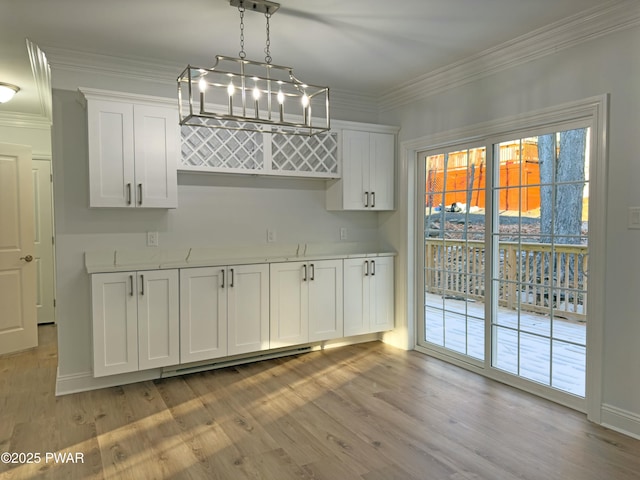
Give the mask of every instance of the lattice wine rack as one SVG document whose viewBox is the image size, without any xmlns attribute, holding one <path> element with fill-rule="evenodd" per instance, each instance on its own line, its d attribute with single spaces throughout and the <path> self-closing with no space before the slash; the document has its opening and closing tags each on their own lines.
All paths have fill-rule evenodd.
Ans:
<svg viewBox="0 0 640 480">
<path fill-rule="evenodd" d="M 261 174 L 339 178 L 338 145 L 338 135 L 334 132 L 323 133 L 311 136 L 288 135 L 264 133 L 246 131 L 205 128 L 185 125 L 181 127 L 182 145 L 181 170 Z"/>
</svg>

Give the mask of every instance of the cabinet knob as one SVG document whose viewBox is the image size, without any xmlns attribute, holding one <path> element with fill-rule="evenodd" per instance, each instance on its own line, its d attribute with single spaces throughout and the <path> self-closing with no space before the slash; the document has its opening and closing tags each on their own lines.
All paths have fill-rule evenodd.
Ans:
<svg viewBox="0 0 640 480">
<path fill-rule="evenodd" d="M 23 257 L 20 257 L 20 260 L 23 260 L 27 262 L 27 263 L 32 262 L 34 257 L 31 255 L 27 255 Z"/>
</svg>

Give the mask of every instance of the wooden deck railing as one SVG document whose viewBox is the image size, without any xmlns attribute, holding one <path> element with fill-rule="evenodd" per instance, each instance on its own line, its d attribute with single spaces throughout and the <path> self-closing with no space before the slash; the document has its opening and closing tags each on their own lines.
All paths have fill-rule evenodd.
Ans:
<svg viewBox="0 0 640 480">
<path fill-rule="evenodd" d="M 498 275 L 494 276 L 497 286 L 499 304 L 506 307 L 549 315 L 553 311 L 554 316 L 586 321 L 586 309 L 588 270 L 588 248 L 582 245 L 555 245 L 534 243 L 500 242 L 498 250 L 499 266 Z M 425 242 L 425 287 L 427 292 L 455 297 L 465 297 L 484 301 L 485 291 L 485 243 L 480 241 L 444 240 L 430 239 Z"/>
</svg>

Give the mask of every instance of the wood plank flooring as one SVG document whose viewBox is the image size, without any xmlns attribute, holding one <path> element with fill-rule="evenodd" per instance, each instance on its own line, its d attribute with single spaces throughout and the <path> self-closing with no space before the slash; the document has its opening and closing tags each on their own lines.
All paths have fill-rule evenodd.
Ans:
<svg viewBox="0 0 640 480">
<path fill-rule="evenodd" d="M 40 452 L 44 458 L 39 464 L 0 464 L 0 479 L 255 479 L 278 480 L 301 479 L 328 480 L 468 480 L 557 479 L 565 480 L 638 479 L 640 475 L 640 441 L 591 424 L 581 414 L 415 352 L 405 352 L 377 342 L 339 348 L 219 370 L 59 397 L 54 396 L 56 365 L 55 326 L 39 326 L 41 346 L 32 351 L 0 357 L 0 452 Z M 44 463 L 45 452 L 82 454 L 84 463 Z"/>
</svg>

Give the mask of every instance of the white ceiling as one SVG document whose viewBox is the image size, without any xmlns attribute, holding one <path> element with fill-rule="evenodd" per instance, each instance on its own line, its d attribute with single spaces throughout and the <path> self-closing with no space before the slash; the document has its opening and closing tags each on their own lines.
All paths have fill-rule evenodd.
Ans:
<svg viewBox="0 0 640 480">
<path fill-rule="evenodd" d="M 302 80 L 344 92 L 350 91 L 379 96 L 414 78 L 464 59 L 550 24 L 610 4 L 598 0 L 281 0 L 281 9 L 271 18 L 271 53 L 274 64 L 293 66 L 295 75 Z M 49 47 L 127 58 L 140 59 L 165 66 L 176 65 L 175 77 L 187 63 L 209 67 L 215 54 L 237 56 L 239 51 L 239 12 L 225 0 L 0 0 L 0 81 L 19 85 L 23 90 L 10 102 L 0 106 L 0 115 L 15 112 L 38 115 L 42 110 L 27 53 L 26 38 L 46 52 Z M 245 48 L 248 59 L 264 60 L 265 18 L 259 13 L 247 12 L 245 19 Z"/>
</svg>

